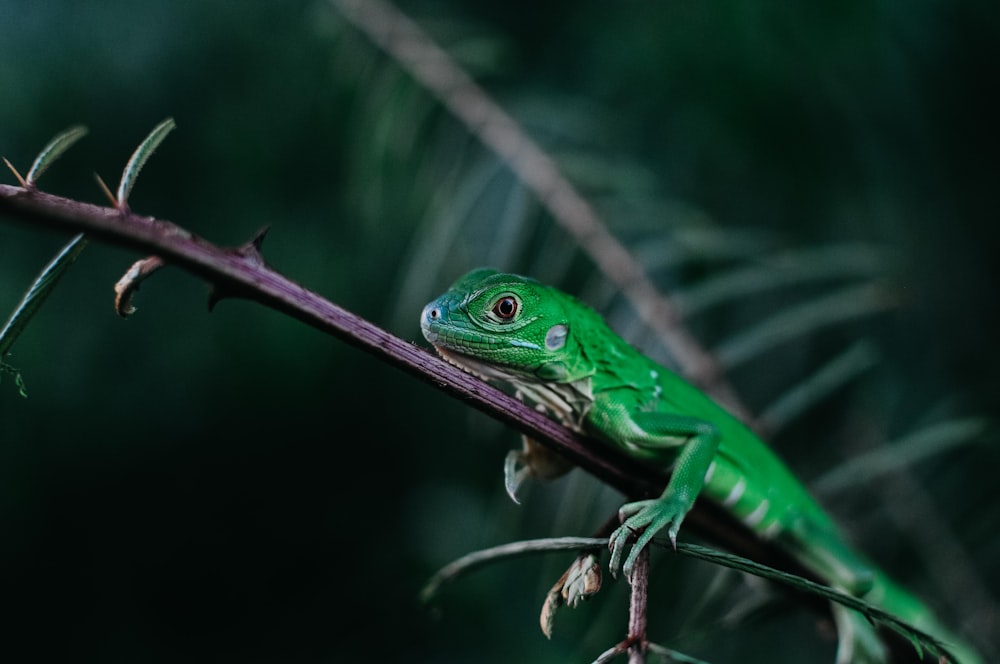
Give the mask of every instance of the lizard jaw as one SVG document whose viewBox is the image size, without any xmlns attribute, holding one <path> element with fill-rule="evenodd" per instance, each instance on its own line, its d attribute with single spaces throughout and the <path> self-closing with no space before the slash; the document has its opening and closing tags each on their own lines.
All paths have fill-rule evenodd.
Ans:
<svg viewBox="0 0 1000 664">
<path fill-rule="evenodd" d="M 441 345 L 433 345 L 438 354 L 451 365 L 455 366 L 484 380 L 506 380 L 510 378 L 510 374 L 497 369 L 491 365 L 481 362 L 467 355 L 453 351 Z"/>
<path fill-rule="evenodd" d="M 506 370 L 453 350 L 435 345 L 434 347 L 441 357 L 451 364 L 488 382 L 498 381 L 508 384 L 516 390 L 515 395 L 523 401 L 526 395 L 532 404 L 542 405 L 546 411 L 553 415 L 566 426 L 577 431 L 583 431 L 583 419 L 593 400 L 592 384 L 590 378 L 564 384 L 556 383 L 550 384 L 533 378 L 529 375 Z"/>
</svg>

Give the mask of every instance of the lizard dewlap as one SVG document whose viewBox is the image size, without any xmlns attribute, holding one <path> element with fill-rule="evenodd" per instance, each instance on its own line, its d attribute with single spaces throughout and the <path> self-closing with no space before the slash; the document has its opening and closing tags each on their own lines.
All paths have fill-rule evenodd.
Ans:
<svg viewBox="0 0 1000 664">
<path fill-rule="evenodd" d="M 526 277 L 480 268 L 462 277 L 445 293 L 425 306 L 420 321 L 423 335 L 445 359 L 487 380 L 506 382 L 526 401 L 544 409 L 563 423 L 660 469 L 673 469 L 667 486 L 660 498 L 625 504 L 621 509 L 626 521 L 611 535 L 611 572 L 622 568 L 629 576 L 638 554 L 656 534 L 665 534 L 674 542 L 685 516 L 700 495 L 719 504 L 763 538 L 772 540 L 833 587 L 864 598 L 944 641 L 962 664 L 980 664 L 978 654 L 947 631 L 921 601 L 897 585 L 849 546 L 830 517 L 763 441 L 720 406 L 676 374 L 648 358 L 613 332 L 596 312 L 572 296 Z M 839 638 L 837 663 L 884 664 L 889 658 L 872 625 L 858 613 L 832 603 Z M 508 465 L 550 464 L 552 459 L 528 447 Z M 542 476 L 557 474 L 547 467 Z"/>
</svg>

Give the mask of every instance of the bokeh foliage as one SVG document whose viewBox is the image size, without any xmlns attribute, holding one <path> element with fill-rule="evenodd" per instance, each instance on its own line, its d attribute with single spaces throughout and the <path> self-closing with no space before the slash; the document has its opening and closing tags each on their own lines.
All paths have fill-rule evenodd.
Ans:
<svg viewBox="0 0 1000 664">
<path fill-rule="evenodd" d="M 13 350 L 31 398 L 0 375 L 0 580 L 14 619 L 5 623 L 0 648 L 99 661 L 587 661 L 620 637 L 625 625 L 622 583 L 576 612 L 562 612 L 551 643 L 536 628 L 541 598 L 569 560 L 559 556 L 521 560 L 477 573 L 446 589 L 438 613 L 417 606 L 418 588 L 437 567 L 475 548 L 531 536 L 591 533 L 621 498 L 579 474 L 528 492 L 520 508 L 504 497 L 499 464 L 517 436 L 373 359 L 248 302 L 225 301 L 207 316 L 203 284 L 167 269 L 144 285 L 128 322 L 113 315 L 111 286 L 137 255 L 91 243 Z M 860 339 L 871 352 L 854 377 L 779 428 L 772 441 L 804 478 L 814 482 L 858 456 L 947 420 L 997 412 L 995 125 L 998 9 L 988 2 L 661 3 L 411 1 L 399 3 L 551 153 L 663 289 L 689 308 L 688 328 L 710 349 L 732 349 L 742 334 L 781 312 L 868 284 L 886 285 L 892 304 L 809 331 L 736 365 L 728 375 L 743 400 L 759 414 Z M 129 200 L 133 210 L 171 220 L 220 244 L 237 245 L 270 224 L 264 256 L 281 271 L 358 313 L 420 343 L 416 317 L 422 305 L 468 267 L 489 263 L 557 283 L 598 305 L 627 336 L 660 358 L 671 359 L 579 249 L 496 157 L 326 2 L 0 2 L 0 153 L 24 169 L 55 132 L 82 123 L 91 132 L 44 175 L 43 190 L 100 202 L 92 171 L 113 183 L 137 143 L 165 116 L 179 125 L 144 169 Z M 996 647 L 1000 510 L 996 438 L 990 434 L 821 496 L 861 546 L 984 645 Z M 713 661 L 829 661 L 834 645 L 817 634 L 816 616 L 736 575 L 660 555 L 653 572 L 652 638 Z M 68 238 L 5 222 L 0 225 L 0 314 L 10 311 L 37 271 Z M 779 285 L 740 292 L 756 279 Z"/>
</svg>

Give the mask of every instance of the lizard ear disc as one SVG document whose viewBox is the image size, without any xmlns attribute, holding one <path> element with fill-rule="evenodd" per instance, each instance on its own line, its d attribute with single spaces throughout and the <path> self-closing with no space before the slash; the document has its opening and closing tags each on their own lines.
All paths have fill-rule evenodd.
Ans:
<svg viewBox="0 0 1000 664">
<path fill-rule="evenodd" d="M 559 350 L 565 345 L 568 335 L 568 327 L 564 324 L 558 324 L 551 327 L 548 331 L 545 338 L 545 349 L 552 351 Z"/>
</svg>

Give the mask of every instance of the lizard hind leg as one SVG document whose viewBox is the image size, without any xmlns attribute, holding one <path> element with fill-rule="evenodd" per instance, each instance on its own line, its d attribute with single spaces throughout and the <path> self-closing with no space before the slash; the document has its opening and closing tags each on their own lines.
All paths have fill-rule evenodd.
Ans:
<svg viewBox="0 0 1000 664">
<path fill-rule="evenodd" d="M 832 523 L 817 521 L 803 517 L 793 518 L 791 527 L 782 531 L 780 537 L 790 553 L 806 567 L 831 586 L 857 597 L 862 597 L 874 587 L 876 579 L 875 570 L 850 547 L 836 530 Z"/>
<path fill-rule="evenodd" d="M 831 524 L 799 519 L 791 529 L 784 534 L 787 538 L 786 543 L 790 551 L 799 561 L 832 587 L 857 597 L 862 597 L 870 592 L 876 584 L 876 573 L 869 564 L 862 559 L 850 548 Z M 883 664 L 888 661 L 887 650 L 879 638 L 875 626 L 861 614 L 838 603 L 830 602 L 838 638 L 837 664 Z"/>
<path fill-rule="evenodd" d="M 831 602 L 831 608 L 838 636 L 838 643 L 836 664 L 885 664 L 888 660 L 887 650 L 879 638 L 873 625 L 861 614 L 839 604 Z"/>
</svg>

